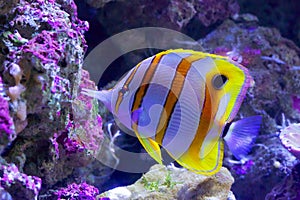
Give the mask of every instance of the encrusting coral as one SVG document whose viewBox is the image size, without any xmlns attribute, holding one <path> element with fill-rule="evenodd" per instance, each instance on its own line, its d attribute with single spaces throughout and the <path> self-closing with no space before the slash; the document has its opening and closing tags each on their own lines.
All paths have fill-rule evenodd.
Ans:
<svg viewBox="0 0 300 200">
<path fill-rule="evenodd" d="M 10 193 L 11 193 L 14 198 L 14 199 L 18 199 L 25 198 L 21 195 L 26 193 L 26 199 L 35 199 L 37 200 L 37 195 L 38 195 L 41 188 L 41 179 L 38 177 L 33 176 L 29 176 L 23 173 L 19 172 L 19 171 L 18 167 L 14 164 L 5 164 L 5 162 L 1 161 L 0 164 L 0 173 L 1 175 L 0 180 L 1 184 L 0 186 L 0 190 L 3 189 Z M 18 192 L 18 193 L 14 191 L 17 190 L 22 190 Z"/>
<path fill-rule="evenodd" d="M 95 88 L 95 84 L 89 81 L 88 73 L 82 70 L 83 59 L 86 48 L 86 44 L 83 33 L 88 29 L 88 23 L 77 18 L 77 9 L 74 1 L 58 0 L 35 1 L 19 0 L 13 1 L 0 1 L 0 82 L 0 148 L 1 156 L 5 159 L 0 164 L 0 169 L 4 172 L 0 174 L 1 184 L 1 193 L 9 194 L 14 199 L 36 199 L 39 194 L 44 193 L 49 188 L 62 181 L 73 182 L 75 178 L 70 176 L 76 168 L 90 164 L 94 158 L 86 153 L 92 154 L 98 149 L 102 139 L 101 117 L 97 114 L 98 102 L 90 98 L 78 96 L 79 87 Z M 14 178 L 13 182 L 8 182 L 4 180 L 8 173 Z M 102 167 L 97 163 L 98 167 Z"/>
<path fill-rule="evenodd" d="M 14 140 L 16 136 L 14 127 L 13 120 L 10 115 L 9 112 L 9 105 L 7 99 L 7 97 L 5 93 L 3 85 L 2 78 L 0 77 L 0 121 L 0 138 L 1 136 L 0 145 L 0 153 L 2 153 L 4 149 L 8 144 Z"/>
<path fill-rule="evenodd" d="M 98 189 L 86 183 L 84 183 L 78 184 L 74 183 L 69 185 L 65 188 L 62 188 L 54 192 L 54 194 L 57 198 L 57 200 L 70 199 L 68 200 L 83 199 L 91 199 L 89 200 L 95 199 L 95 196 L 99 193 Z"/>
</svg>

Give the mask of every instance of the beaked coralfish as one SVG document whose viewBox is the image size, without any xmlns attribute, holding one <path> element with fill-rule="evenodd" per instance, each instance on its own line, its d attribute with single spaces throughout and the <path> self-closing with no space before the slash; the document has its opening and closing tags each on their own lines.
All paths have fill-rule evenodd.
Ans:
<svg viewBox="0 0 300 200">
<path fill-rule="evenodd" d="M 226 57 L 222 56 L 189 50 L 177 49 L 162 52 L 142 61 L 127 73 L 112 89 L 97 91 L 83 88 L 83 93 L 89 96 L 94 97 L 102 101 L 123 126 L 134 132 L 145 149 L 158 163 L 162 163 L 160 146 L 182 166 L 197 173 L 211 175 L 219 171 L 222 165 L 224 150 L 223 138 L 235 157 L 240 160 L 248 153 L 260 128 L 261 116 L 254 116 L 242 119 L 236 122 L 232 122 L 246 94 L 247 90 L 254 82 L 246 68 Z"/>
</svg>

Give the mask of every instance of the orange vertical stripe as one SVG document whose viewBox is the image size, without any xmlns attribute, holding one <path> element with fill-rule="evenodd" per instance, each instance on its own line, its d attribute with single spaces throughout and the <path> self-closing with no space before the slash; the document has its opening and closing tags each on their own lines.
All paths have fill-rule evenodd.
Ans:
<svg viewBox="0 0 300 200">
<path fill-rule="evenodd" d="M 203 107 L 202 112 L 200 117 L 200 121 L 197 130 L 197 132 L 194 139 L 189 148 L 183 155 L 183 156 L 188 155 L 191 157 L 197 158 L 198 160 L 199 156 L 199 152 L 207 133 L 208 133 L 211 124 L 215 114 L 217 113 L 213 111 L 217 109 L 214 109 L 212 106 L 212 101 L 211 96 L 207 87 L 206 85 L 205 90 L 205 98 Z"/>
<path fill-rule="evenodd" d="M 138 89 L 135 94 L 134 101 L 131 110 L 131 112 L 133 112 L 138 109 L 141 106 L 143 98 L 145 95 L 149 86 L 149 82 L 150 82 L 153 76 L 158 65 L 165 53 L 161 53 L 156 55 L 150 64 L 150 65 L 145 73 L 139 88 Z M 136 123 L 132 123 L 132 127 L 136 132 L 137 128 L 138 122 Z"/>
<path fill-rule="evenodd" d="M 128 78 L 124 84 L 122 88 L 127 89 L 128 89 L 128 87 L 130 83 L 133 79 L 134 76 L 137 71 L 137 70 L 140 66 L 142 62 L 140 62 L 135 68 Z M 120 105 L 123 100 L 124 94 L 123 92 L 119 91 L 118 94 L 118 96 L 115 107 L 115 112 L 118 113 Z"/>
<path fill-rule="evenodd" d="M 163 111 L 160 117 L 159 123 L 157 127 L 157 131 L 156 137 L 155 139 L 158 144 L 162 144 L 162 142 L 164 137 L 171 118 L 173 112 L 181 92 L 184 85 L 185 79 L 190 68 L 193 62 L 200 59 L 199 55 L 192 55 L 185 58 L 183 58 L 179 64 L 176 69 L 176 73 L 172 82 L 172 84 L 167 97 L 164 105 L 165 113 L 165 115 Z"/>
</svg>

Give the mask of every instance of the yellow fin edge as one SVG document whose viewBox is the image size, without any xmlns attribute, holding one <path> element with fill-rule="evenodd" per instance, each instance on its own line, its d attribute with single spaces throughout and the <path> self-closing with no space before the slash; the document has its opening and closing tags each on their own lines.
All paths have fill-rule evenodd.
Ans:
<svg viewBox="0 0 300 200">
<path fill-rule="evenodd" d="M 223 141 L 220 140 L 219 142 L 215 144 L 210 153 L 202 159 L 199 158 L 199 156 L 196 157 L 189 153 L 188 151 L 178 158 L 174 158 L 171 153 L 168 152 L 173 159 L 177 161 L 180 165 L 195 173 L 210 176 L 215 174 L 221 169 L 223 160 L 224 152 L 224 145 Z"/>
<path fill-rule="evenodd" d="M 228 57 L 215 54 L 212 54 L 199 51 L 192 50 L 186 49 L 169 49 L 171 50 L 167 50 L 159 53 L 160 54 L 177 53 L 189 53 L 200 56 L 200 57 L 204 57 L 208 56 L 212 58 L 226 59 L 227 61 Z"/>
<path fill-rule="evenodd" d="M 149 138 L 142 138 L 137 132 L 136 134 L 140 142 L 147 152 L 154 160 L 160 164 L 162 164 L 162 160 L 160 147 L 159 147 L 158 143 L 156 143 L 153 139 Z"/>
</svg>

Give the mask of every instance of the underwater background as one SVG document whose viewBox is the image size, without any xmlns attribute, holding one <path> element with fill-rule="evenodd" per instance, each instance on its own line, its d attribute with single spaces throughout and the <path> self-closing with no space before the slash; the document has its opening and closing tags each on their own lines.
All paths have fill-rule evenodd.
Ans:
<svg viewBox="0 0 300 200">
<path fill-rule="evenodd" d="M 50 0 L 0 0 L 0 200 L 39 199 L 226 199 L 249 200 L 272 199 L 300 199 L 300 26 L 299 1 L 194 0 Z M 155 48 L 138 49 L 122 55 L 111 63 L 100 77 L 95 77 L 99 72 L 99 66 L 92 66 L 87 62 L 88 56 L 97 46 L 110 37 L 123 31 L 145 27 L 155 27 L 166 28 L 180 32 L 192 38 L 197 42 L 173 40 L 171 36 L 166 39 L 177 47 L 228 56 L 247 67 L 255 82 L 254 88 L 247 93 L 236 119 L 260 114 L 264 119 L 258 138 L 246 160 L 238 162 L 226 147 L 223 168 L 214 176 L 205 176 L 181 169 L 178 164 L 168 165 L 171 160 L 167 156 L 164 165 L 155 165 L 155 161 L 146 153 L 136 137 L 130 136 L 119 128 L 113 117 L 98 100 L 80 94 L 81 88 L 111 88 L 125 73 L 139 62 L 163 50 Z M 126 163 L 126 157 L 121 157 L 122 150 L 139 154 L 130 168 L 144 169 L 137 173 L 117 169 Z M 120 45 L 127 42 L 120 40 L 107 49 L 98 59 L 105 59 L 116 51 L 122 52 Z M 132 35 L 134 41 L 150 44 L 155 44 L 161 38 L 166 38 L 162 33 L 158 33 L 154 41 Z"/>
</svg>

